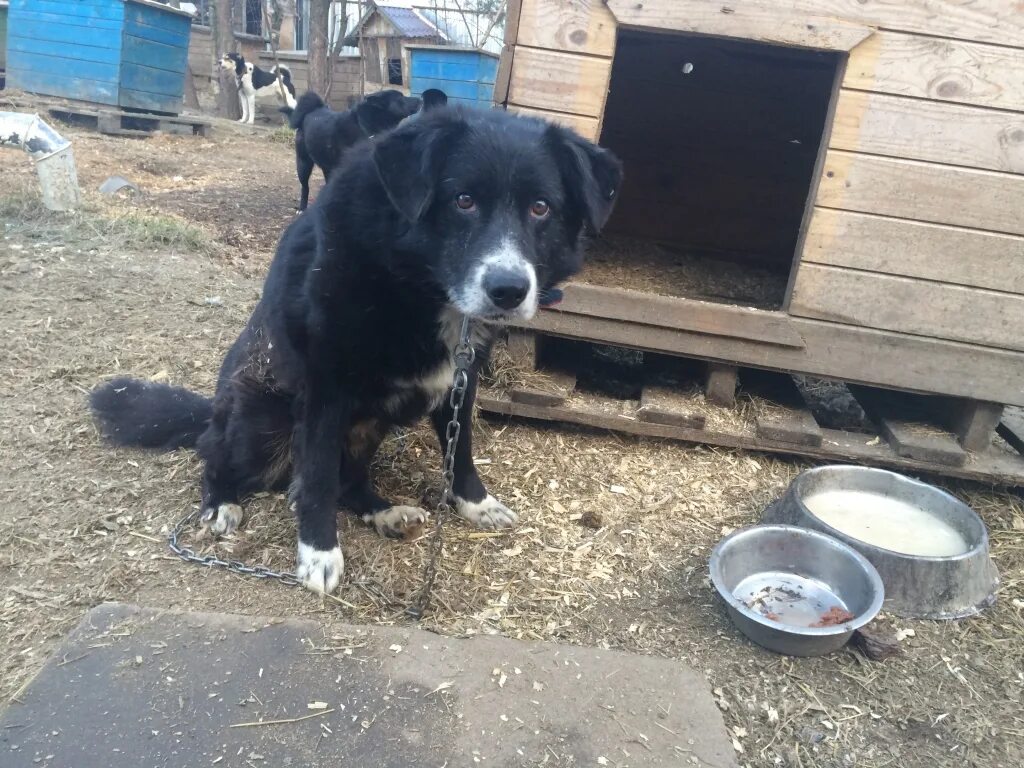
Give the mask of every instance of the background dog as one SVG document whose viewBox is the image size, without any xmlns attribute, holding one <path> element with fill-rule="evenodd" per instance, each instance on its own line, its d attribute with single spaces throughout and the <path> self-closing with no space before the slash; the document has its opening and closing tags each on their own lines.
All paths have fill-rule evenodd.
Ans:
<svg viewBox="0 0 1024 768">
<path fill-rule="evenodd" d="M 341 112 L 332 111 L 317 94 L 310 92 L 303 94 L 294 110 L 282 109 L 289 117 L 289 123 L 296 132 L 295 142 L 297 175 L 300 185 L 299 211 L 305 210 L 308 204 L 310 176 L 315 166 L 320 166 L 326 180 L 340 163 L 345 151 L 359 141 L 395 127 L 405 118 L 418 110 L 421 103 L 419 98 L 403 96 L 399 91 L 385 90 L 366 97 L 351 109 Z"/>
<path fill-rule="evenodd" d="M 171 447 L 197 444 L 203 464 L 202 517 L 215 534 L 231 534 L 242 520 L 241 500 L 257 490 L 288 486 L 298 522 L 297 576 L 308 589 L 330 592 L 340 583 L 344 562 L 337 534 L 336 508 L 341 505 L 386 536 L 399 536 L 428 519 L 423 509 L 392 504 L 374 491 L 368 468 L 381 441 L 390 429 L 430 415 L 443 447 L 451 412 L 449 397 L 462 318 L 471 318 L 471 341 L 478 353 L 470 378 L 454 468 L 453 502 L 456 513 L 477 526 L 494 529 L 514 524 L 517 515 L 486 491 L 473 462 L 471 417 L 478 369 L 489 348 L 495 324 L 534 316 L 543 293 L 580 269 L 584 234 L 596 232 L 606 223 L 622 180 L 616 157 L 564 128 L 501 111 L 445 108 L 352 149 L 313 207 L 286 229 L 267 277 L 260 302 L 223 363 L 213 400 L 162 384 L 121 378 L 100 386 L 92 394 L 92 406 L 105 434 L 120 444 Z"/>
<path fill-rule="evenodd" d="M 418 111 L 408 117 L 404 118 L 400 124 L 403 125 L 416 120 L 422 115 L 433 110 L 446 106 L 448 102 L 447 96 L 442 90 L 430 88 L 424 91 L 421 95 L 421 104 Z"/>
<path fill-rule="evenodd" d="M 254 123 L 256 97 L 273 95 L 288 109 L 293 109 L 296 105 L 295 90 L 289 69 L 283 65 L 279 68 L 275 65 L 268 71 L 248 62 L 238 53 L 229 52 L 222 55 L 220 64 L 223 69 L 233 73 L 235 77 L 242 116 L 239 121 L 250 125 Z M 280 72 L 280 84 L 278 80 L 278 72 Z"/>
</svg>

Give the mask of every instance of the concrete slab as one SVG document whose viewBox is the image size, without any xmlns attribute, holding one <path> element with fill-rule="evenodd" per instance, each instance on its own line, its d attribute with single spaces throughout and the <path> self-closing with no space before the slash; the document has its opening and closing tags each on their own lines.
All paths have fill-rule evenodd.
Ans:
<svg viewBox="0 0 1024 768">
<path fill-rule="evenodd" d="M 364 766 L 378 768 L 482 766 L 735 766 L 733 748 L 704 679 L 683 664 L 625 653 L 486 637 L 460 640 L 402 627 L 348 627 L 328 633 L 319 623 L 210 614 L 176 614 L 108 603 L 92 610 L 24 693 L 0 716 L 0 764 L 8 768 L 134 768 L 156 766 Z"/>
</svg>

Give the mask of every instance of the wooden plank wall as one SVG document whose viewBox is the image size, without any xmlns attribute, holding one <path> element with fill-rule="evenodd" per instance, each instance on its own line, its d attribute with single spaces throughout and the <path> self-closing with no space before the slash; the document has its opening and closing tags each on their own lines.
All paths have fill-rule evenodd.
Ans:
<svg viewBox="0 0 1024 768">
<path fill-rule="evenodd" d="M 511 0 L 509 7 L 509 20 L 506 25 L 506 50 L 503 56 L 512 61 L 507 84 L 497 83 L 495 98 L 512 110 L 545 118 L 572 128 L 588 139 L 596 141 L 600 137 L 601 119 L 610 81 L 616 31 L 615 19 L 601 0 L 580 0 L 570 3 L 553 0 Z"/>
<path fill-rule="evenodd" d="M 190 18 L 168 7 L 129 2 L 125 6 L 125 17 L 122 43 L 119 105 L 125 107 L 179 115 L 182 108 L 191 25 Z"/>
<path fill-rule="evenodd" d="M 83 100 L 112 106 L 117 104 L 119 84 L 121 43 L 125 6 L 124 2 L 81 3 L 68 0 L 12 0 L 9 7 L 9 27 L 7 41 L 7 86 L 36 93 Z"/>
<path fill-rule="evenodd" d="M 792 315 L 870 328 L 1012 350 L 1024 350 L 1024 70 L 1024 14 L 1011 3 L 985 0 L 969 4 L 907 0 L 901 3 L 863 3 L 836 14 L 880 29 L 851 50 L 836 107 L 835 119 L 819 187 L 789 305 Z M 830 10 L 838 2 L 794 2 Z"/>
</svg>

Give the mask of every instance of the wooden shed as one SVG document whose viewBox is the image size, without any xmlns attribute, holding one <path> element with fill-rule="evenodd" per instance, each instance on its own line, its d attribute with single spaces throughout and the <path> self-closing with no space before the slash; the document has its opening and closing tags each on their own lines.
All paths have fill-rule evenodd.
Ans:
<svg viewBox="0 0 1024 768">
<path fill-rule="evenodd" d="M 446 36 L 416 8 L 369 2 L 365 13 L 343 42 L 347 46 L 359 46 L 362 63 L 364 92 L 370 92 L 391 88 L 409 92 L 408 54 L 405 49 L 408 44 L 442 44 L 447 42 Z"/>
<path fill-rule="evenodd" d="M 493 93 L 498 64 L 498 55 L 477 49 L 452 46 L 422 45 L 406 45 L 407 70 L 410 74 L 408 86 L 410 95 L 420 96 L 427 89 L 440 89 L 448 96 L 449 103 L 469 106 L 490 108 L 493 104 Z"/>
<path fill-rule="evenodd" d="M 1024 478 L 1024 462 L 1010 451 L 986 459 L 1004 404 L 1024 405 L 1024 8 L 1005 0 L 777 0 L 605 0 L 523 0 L 511 3 L 495 99 L 506 108 L 560 122 L 617 153 L 624 160 L 625 180 L 610 226 L 588 251 L 588 266 L 557 309 L 542 312 L 529 328 L 545 336 L 579 339 L 706 361 L 720 375 L 745 368 L 799 373 L 886 390 L 941 396 L 950 454 L 937 459 L 892 437 L 901 416 L 883 407 L 876 420 L 886 429 L 881 447 L 844 449 L 846 458 L 914 466 L 951 465 L 955 473 Z M 583 418 L 567 400 L 548 407 L 494 397 L 483 405 L 494 410 L 702 440 L 708 435 L 642 409 L 619 418 Z M 798 446 L 769 437 L 765 435 L 711 441 L 829 456 L 828 443 L 846 439 L 820 430 Z"/>
<path fill-rule="evenodd" d="M 128 109 L 178 115 L 182 106 L 189 43 L 191 14 L 150 0 L 10 0 L 7 63 L 8 86 L 36 93 Z"/>
</svg>

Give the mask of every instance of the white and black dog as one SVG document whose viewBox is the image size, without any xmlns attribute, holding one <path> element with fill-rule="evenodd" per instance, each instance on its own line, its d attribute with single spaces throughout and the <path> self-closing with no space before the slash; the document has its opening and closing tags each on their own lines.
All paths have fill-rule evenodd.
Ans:
<svg viewBox="0 0 1024 768">
<path fill-rule="evenodd" d="M 564 128 L 502 111 L 445 107 L 425 114 L 418 120 L 354 147 L 306 215 L 297 218 L 283 234 L 257 307 L 223 362 L 214 399 L 163 384 L 129 379 L 112 380 L 95 389 L 90 402 L 105 435 L 118 444 L 167 448 L 197 445 L 203 461 L 202 505 L 204 520 L 214 534 L 231 534 L 242 521 L 241 500 L 258 490 L 288 487 L 298 523 L 297 575 L 309 590 L 330 591 L 338 586 L 344 563 L 337 532 L 337 508 L 342 506 L 389 537 L 427 520 L 424 509 L 394 505 L 375 492 L 368 467 L 387 431 L 429 415 L 444 446 L 456 346 L 463 316 L 471 318 L 471 339 L 478 352 L 467 391 L 454 468 L 453 505 L 458 514 L 478 527 L 499 528 L 513 525 L 517 515 L 486 491 L 472 460 L 471 419 L 477 373 L 498 323 L 532 317 L 556 284 L 580 270 L 584 236 L 598 231 L 609 217 L 623 175 L 616 157 Z"/>
<path fill-rule="evenodd" d="M 268 71 L 246 61 L 242 55 L 233 52 L 223 53 L 220 64 L 223 69 L 234 74 L 242 115 L 239 121 L 250 125 L 254 123 L 256 97 L 273 95 L 288 108 L 294 109 L 296 105 L 295 89 L 292 80 L 290 70 L 284 66 L 274 66 Z M 280 72 L 280 84 L 278 80 L 278 72 Z"/>
</svg>

